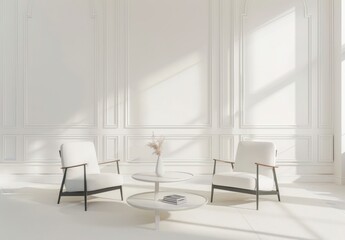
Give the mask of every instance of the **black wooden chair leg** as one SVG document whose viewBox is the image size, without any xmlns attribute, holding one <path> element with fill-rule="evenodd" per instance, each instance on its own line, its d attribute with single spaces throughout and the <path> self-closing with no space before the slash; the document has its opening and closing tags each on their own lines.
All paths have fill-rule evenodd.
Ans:
<svg viewBox="0 0 345 240">
<path fill-rule="evenodd" d="M 123 201 L 123 195 L 122 186 L 120 187 L 121 201 Z"/>
<path fill-rule="evenodd" d="M 84 208 L 86 212 L 87 210 L 87 196 L 85 193 L 84 198 Z"/>
<path fill-rule="evenodd" d="M 62 193 L 62 187 L 63 189 L 62 185 L 61 187 L 58 198 L 57 204 L 60 204 L 61 195 Z"/>
<path fill-rule="evenodd" d="M 213 184 L 212 186 L 211 193 L 211 204 L 213 202 L 214 188 Z"/>
<path fill-rule="evenodd" d="M 257 164 L 257 168 L 256 181 L 256 210 L 260 209 L 259 208 L 259 168 Z"/>
<path fill-rule="evenodd" d="M 256 210 L 260 209 L 259 208 L 259 192 L 257 189 L 256 198 Z"/>
<path fill-rule="evenodd" d="M 61 184 L 61 187 L 59 193 L 57 204 L 60 204 L 60 201 L 63 189 L 63 184 Z"/>
<path fill-rule="evenodd" d="M 63 187 L 65 182 L 67 171 L 67 169 L 65 169 L 62 182 L 61 185 L 59 193 L 57 205 L 58 204 L 60 203 L 61 195 L 62 197 Z"/>
<path fill-rule="evenodd" d="M 275 169 L 273 167 L 273 173 L 276 189 L 277 193 L 278 201 L 280 201 L 280 195 L 279 188 L 277 180 L 276 173 Z"/>
<path fill-rule="evenodd" d="M 86 165 L 84 165 L 84 206 L 86 212 L 87 210 L 87 188 L 86 173 Z"/>
</svg>

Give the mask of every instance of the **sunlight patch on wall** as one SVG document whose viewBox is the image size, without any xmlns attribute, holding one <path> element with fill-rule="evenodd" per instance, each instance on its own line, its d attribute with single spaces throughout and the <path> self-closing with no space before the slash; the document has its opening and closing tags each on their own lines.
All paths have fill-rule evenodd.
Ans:
<svg viewBox="0 0 345 240">
<path fill-rule="evenodd" d="M 172 63 L 168 65 L 164 66 L 164 68 L 158 69 L 154 72 L 151 72 L 149 75 L 141 77 L 140 81 L 136 82 L 137 83 L 130 88 L 135 91 L 135 93 L 140 93 L 148 90 L 162 83 L 162 82 L 170 80 L 176 77 L 177 78 L 182 75 L 186 74 L 193 72 L 199 76 L 198 70 L 198 66 L 200 66 L 202 60 L 202 56 L 196 52 L 185 56 L 181 59 L 178 59 Z"/>
<path fill-rule="evenodd" d="M 207 105 L 207 99 L 204 95 L 207 85 L 207 80 L 208 76 L 207 71 L 207 62 L 203 61 L 202 57 L 194 53 L 163 68 L 137 81 L 135 85 L 131 86 L 132 94 L 131 98 L 141 101 L 135 103 L 143 107 L 135 108 L 135 111 L 131 111 L 131 117 L 135 119 L 140 119 L 141 122 L 151 123 L 152 121 L 158 123 L 167 122 L 171 119 L 178 123 L 188 123 L 193 124 L 207 120 L 207 114 L 200 116 L 200 119 L 195 119 L 199 105 L 201 108 L 198 112 L 202 112 L 202 108 Z M 154 113 L 154 119 L 151 118 Z M 149 116 L 147 113 L 151 113 Z"/>
<path fill-rule="evenodd" d="M 272 127 L 281 126 L 307 126 L 309 122 L 309 43 L 308 39 L 309 29 L 308 19 L 305 15 L 304 9 L 302 5 L 298 8 L 296 4 L 288 3 L 282 4 L 278 2 L 273 6 L 274 12 L 265 15 L 266 11 L 262 6 L 261 11 L 257 11 L 256 6 L 253 1 L 252 5 L 247 14 L 243 19 L 243 55 L 244 59 L 243 66 L 243 98 L 244 108 L 242 125 L 259 127 L 264 126 Z"/>
<path fill-rule="evenodd" d="M 293 81 L 290 84 L 271 93 L 269 97 L 264 97 L 259 101 L 255 103 L 255 105 L 248 114 L 247 117 L 251 119 L 255 119 L 256 122 L 263 122 L 267 123 L 272 122 L 279 122 L 282 124 L 288 124 L 295 121 L 296 117 L 296 111 L 286 111 L 287 109 L 291 109 L 291 106 L 296 106 L 297 102 L 296 103 L 296 98 L 295 91 L 296 85 Z M 267 112 L 267 109 L 273 109 L 272 114 L 262 114 L 263 112 Z M 273 112 L 277 107 L 277 103 L 279 103 L 279 107 L 280 111 L 278 112 Z"/>
<path fill-rule="evenodd" d="M 295 32 L 296 18 L 294 9 L 291 9 L 255 31 L 251 34 L 248 37 L 247 51 L 251 53 L 251 58 L 248 58 L 246 64 L 251 71 L 246 72 L 247 77 L 251 79 L 255 78 L 256 80 L 252 82 L 248 87 L 250 93 L 262 90 L 269 85 L 273 83 L 278 79 L 294 70 L 296 66 L 295 59 L 296 39 Z"/>
</svg>

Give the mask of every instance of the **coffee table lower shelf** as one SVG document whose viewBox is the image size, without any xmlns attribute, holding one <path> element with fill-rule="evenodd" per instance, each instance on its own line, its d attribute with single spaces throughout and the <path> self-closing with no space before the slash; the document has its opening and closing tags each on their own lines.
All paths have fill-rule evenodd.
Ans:
<svg viewBox="0 0 345 240">
<path fill-rule="evenodd" d="M 177 211 L 188 210 L 200 207 L 207 203 L 207 199 L 203 196 L 195 194 L 182 192 L 164 192 L 157 192 L 159 193 L 151 192 L 146 192 L 133 195 L 127 198 L 127 202 L 130 206 L 135 207 L 140 209 L 151 210 L 155 210 L 155 222 L 156 230 L 160 229 L 159 228 L 160 216 L 160 211 Z M 186 202 L 178 205 L 166 203 L 162 201 L 163 197 L 169 195 L 173 194 L 182 195 L 186 197 Z"/>
</svg>

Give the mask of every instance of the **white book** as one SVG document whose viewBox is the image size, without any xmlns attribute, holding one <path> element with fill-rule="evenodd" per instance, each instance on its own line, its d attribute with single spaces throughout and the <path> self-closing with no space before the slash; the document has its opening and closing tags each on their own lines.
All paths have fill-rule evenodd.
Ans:
<svg viewBox="0 0 345 240">
<path fill-rule="evenodd" d="M 164 199 L 171 199 L 175 200 L 186 199 L 186 197 L 181 195 L 175 195 L 177 194 L 173 195 L 170 195 L 164 196 Z"/>
<path fill-rule="evenodd" d="M 185 201 L 187 200 L 176 201 L 172 201 L 164 200 L 163 198 L 162 202 L 169 204 L 179 205 L 187 202 Z"/>
</svg>

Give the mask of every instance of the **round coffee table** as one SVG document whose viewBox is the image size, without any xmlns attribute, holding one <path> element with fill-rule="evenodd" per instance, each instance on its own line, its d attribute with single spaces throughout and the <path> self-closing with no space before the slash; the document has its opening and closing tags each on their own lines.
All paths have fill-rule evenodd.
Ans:
<svg viewBox="0 0 345 240">
<path fill-rule="evenodd" d="M 127 198 L 127 203 L 131 206 L 142 209 L 151 210 L 155 210 L 155 226 L 157 231 L 159 229 L 160 215 L 160 211 L 175 211 L 186 210 L 201 207 L 207 203 L 207 199 L 200 195 L 182 192 L 159 192 L 159 183 L 170 183 L 174 182 L 185 181 L 193 177 L 193 174 L 184 172 L 166 172 L 163 177 L 158 177 L 155 173 L 151 172 L 145 172 L 141 173 L 137 173 L 133 175 L 133 179 L 146 182 L 155 182 L 155 192 L 146 192 L 133 195 Z M 166 203 L 162 201 L 164 196 L 172 195 L 175 194 L 182 195 L 186 197 L 186 202 L 178 205 Z"/>
</svg>

